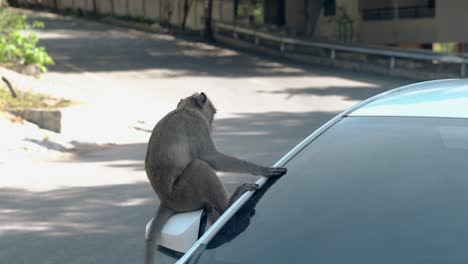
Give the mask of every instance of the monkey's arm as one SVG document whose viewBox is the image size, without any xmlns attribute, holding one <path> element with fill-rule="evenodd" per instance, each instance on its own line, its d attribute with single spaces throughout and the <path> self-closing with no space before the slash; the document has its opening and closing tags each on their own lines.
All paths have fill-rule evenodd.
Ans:
<svg viewBox="0 0 468 264">
<path fill-rule="evenodd" d="M 268 177 L 279 176 L 283 175 L 287 172 L 286 168 L 271 168 L 262 166 L 230 156 L 224 154 L 218 151 L 212 139 L 210 130 L 199 121 L 196 128 L 189 130 L 192 138 L 192 142 L 198 142 L 198 144 L 191 146 L 195 157 L 206 162 L 214 169 L 218 171 L 244 173 L 249 173 L 255 175 L 260 175 Z"/>
<path fill-rule="evenodd" d="M 201 158 L 208 163 L 214 169 L 218 171 L 230 172 L 245 173 L 249 173 L 255 175 L 260 175 L 268 177 L 280 176 L 286 173 L 286 168 L 271 168 L 262 166 L 246 161 L 235 158 L 224 154 L 217 151 L 213 151 Z"/>
</svg>

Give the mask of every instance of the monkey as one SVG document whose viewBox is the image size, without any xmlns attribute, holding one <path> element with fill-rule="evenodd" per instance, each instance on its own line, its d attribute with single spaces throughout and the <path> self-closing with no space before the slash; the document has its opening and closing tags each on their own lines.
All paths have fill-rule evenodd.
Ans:
<svg viewBox="0 0 468 264">
<path fill-rule="evenodd" d="M 251 183 L 241 184 L 229 198 L 223 184 L 217 176 L 216 171 L 247 173 L 254 175 L 269 177 L 278 177 L 283 175 L 287 172 L 286 168 L 265 167 L 221 153 L 216 147 L 212 138 L 212 123 L 217 110 L 204 92 L 194 94 L 179 101 L 176 108 L 160 120 L 153 129 L 147 147 L 147 151 L 145 159 L 145 170 L 151 186 L 159 198 L 160 204 L 150 228 L 144 263 L 152 263 L 152 251 L 156 246 L 163 226 L 174 213 L 192 211 L 203 209 L 207 212 L 208 220 L 213 224 L 233 202 L 244 193 L 258 189 L 258 185 Z"/>
</svg>

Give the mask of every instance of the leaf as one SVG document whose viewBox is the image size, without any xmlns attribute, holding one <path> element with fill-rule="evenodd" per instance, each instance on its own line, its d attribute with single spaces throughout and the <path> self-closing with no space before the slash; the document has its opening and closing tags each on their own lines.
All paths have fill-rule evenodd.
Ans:
<svg viewBox="0 0 468 264">
<path fill-rule="evenodd" d="M 47 70 L 46 65 L 53 65 L 54 63 L 53 59 L 48 55 L 45 48 L 37 45 L 39 41 L 39 37 L 33 32 L 27 34 L 22 31 L 33 28 L 44 28 L 44 23 L 40 21 L 34 21 L 29 23 L 26 16 L 17 14 L 12 12 L 7 8 L 0 10 L 0 62 L 8 62 L 22 64 L 36 64 L 41 70 L 45 71 Z"/>
</svg>

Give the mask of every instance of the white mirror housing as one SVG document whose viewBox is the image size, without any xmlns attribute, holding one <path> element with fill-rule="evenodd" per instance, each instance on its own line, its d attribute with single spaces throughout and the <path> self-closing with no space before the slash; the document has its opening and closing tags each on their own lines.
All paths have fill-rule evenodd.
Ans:
<svg viewBox="0 0 468 264">
<path fill-rule="evenodd" d="M 186 253 L 199 238 L 200 228 L 204 228 L 203 226 L 201 227 L 202 218 L 203 214 L 203 210 L 198 210 L 198 211 L 179 213 L 175 214 L 169 218 L 168 222 L 164 226 L 161 232 L 161 235 L 159 239 L 158 244 L 164 247 L 177 252 Z M 149 236 L 149 230 L 152 223 L 154 219 L 152 219 L 146 224 L 145 237 L 147 240 Z"/>
</svg>

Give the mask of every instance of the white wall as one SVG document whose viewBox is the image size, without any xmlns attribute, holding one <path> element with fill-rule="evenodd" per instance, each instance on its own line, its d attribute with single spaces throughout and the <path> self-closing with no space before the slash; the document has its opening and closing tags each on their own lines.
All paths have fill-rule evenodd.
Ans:
<svg viewBox="0 0 468 264">
<path fill-rule="evenodd" d="M 111 1 L 113 0 L 100 0 L 96 2 L 97 11 L 99 14 L 103 14 L 105 15 L 110 14 L 112 13 L 111 6 L 112 8 Z"/>
<path fill-rule="evenodd" d="M 172 15 L 170 20 L 171 24 L 177 27 L 181 25 L 184 11 L 183 9 L 185 0 L 96 0 L 96 5 L 97 13 L 105 15 L 113 14 L 119 16 L 128 16 L 136 18 L 140 17 L 150 19 L 157 21 L 167 21 L 167 13 L 164 7 L 168 5 L 172 7 Z M 193 30 L 201 30 L 204 26 L 203 15 L 204 17 L 204 0 L 194 0 L 189 12 L 186 23 L 186 28 Z M 57 0 L 58 8 L 62 10 L 69 9 L 73 10 L 94 11 L 93 0 Z M 41 5 L 52 8 L 54 7 L 54 0 L 17 0 L 21 4 L 32 3 Z M 214 0 L 222 2 L 233 2 L 230 0 Z M 228 7 L 231 5 L 223 3 L 222 7 Z"/>
<path fill-rule="evenodd" d="M 128 1 L 128 15 L 132 17 L 144 17 L 143 9 L 144 11 L 143 4 L 143 0 L 130 0 L 132 1 Z"/>
</svg>

